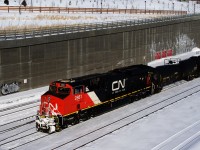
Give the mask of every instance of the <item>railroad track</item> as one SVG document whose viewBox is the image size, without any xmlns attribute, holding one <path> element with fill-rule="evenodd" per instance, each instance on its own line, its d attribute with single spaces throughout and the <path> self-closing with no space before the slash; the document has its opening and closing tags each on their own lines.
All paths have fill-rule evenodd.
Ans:
<svg viewBox="0 0 200 150">
<path fill-rule="evenodd" d="M 0 134 L 6 133 L 7 132 L 18 128 L 31 123 L 36 121 L 32 118 L 35 118 L 35 115 L 31 115 L 33 116 L 28 116 L 28 117 L 16 120 L 2 125 L 0 125 L 1 131 L 0 129 Z M 10 126 L 10 125 L 14 125 L 15 126 Z"/>
<path fill-rule="evenodd" d="M 55 146 L 54 149 L 78 149 L 101 138 L 112 133 L 112 132 L 116 131 L 141 119 L 160 110 L 180 101 L 200 91 L 200 85 L 197 85 L 189 89 L 187 89 L 177 94 L 152 104 L 144 108 L 118 119 L 107 124 L 105 121 L 104 125 L 98 127 L 98 128 L 91 129 L 87 129 L 85 130 L 90 130 L 83 133 L 79 134 L 79 136 L 75 138 L 71 138 L 66 141 L 59 142 L 59 145 Z M 22 142 L 18 143 L 16 147 L 14 146 L 13 146 L 8 149 L 22 149 L 32 144 L 35 144 L 37 148 L 39 148 L 39 144 L 36 144 L 35 143 L 48 141 L 44 138 L 51 135 L 45 134 L 45 136 L 42 136 L 36 139 L 31 140 L 32 135 L 27 136 L 26 138 L 28 137 L 31 139 L 27 141 L 29 142 Z M 68 136 L 70 136 L 70 130 L 72 129 L 71 127 L 67 129 L 68 133 Z M 66 131 L 62 131 L 61 133 L 57 133 L 56 137 L 60 135 Z M 157 98 L 157 95 L 154 95 L 151 97 L 156 96 Z M 84 123 L 86 123 L 90 121 L 89 119 L 88 121 Z M 10 143 L 6 143 L 7 146 Z M 77 126 L 81 124 L 81 123 L 77 125 L 75 126 Z M 20 139 L 16 139 L 16 141 L 18 140 Z"/>
<path fill-rule="evenodd" d="M 170 137 L 166 140 L 159 144 L 151 150 L 167 150 L 172 149 L 174 150 L 187 149 L 196 141 L 200 138 L 200 120 L 198 121 L 184 129 Z"/>
<path fill-rule="evenodd" d="M 40 100 L 39 99 L 35 101 L 33 101 L 29 102 L 31 101 L 20 104 L 9 107 L 2 109 L 0 109 L 0 115 L 2 111 L 3 112 L 17 108 L 29 105 L 37 103 L 39 104 Z"/>
<path fill-rule="evenodd" d="M 13 149 L 18 147 L 21 146 L 25 145 L 36 140 L 38 140 L 45 137 L 49 136 L 48 134 L 36 132 L 36 130 L 32 128 L 28 130 L 27 130 L 22 133 L 18 134 L 20 135 L 15 135 L 11 137 L 7 138 L 6 138 L 0 142 L 0 146 L 1 148 L 8 147 L 10 148 L 8 149 Z M 16 146 L 13 147 L 12 143 L 16 143 L 17 141 L 21 141 L 20 145 Z"/>
<path fill-rule="evenodd" d="M 187 83 L 187 81 L 183 80 L 176 82 L 172 84 L 168 85 L 164 87 L 163 88 L 162 92 L 170 89 L 181 85 Z"/>
<path fill-rule="evenodd" d="M 149 106 L 141 110 L 129 115 L 122 118 L 106 125 L 96 129 L 90 132 L 80 136 L 74 139 L 68 141 L 58 146 L 53 148 L 54 149 L 77 149 L 82 147 L 97 140 L 110 134 L 113 132 L 125 127 L 143 118 L 156 112 L 169 106 L 186 98 L 196 93 L 200 92 L 200 85 L 198 85 L 190 89 L 184 91 L 173 96 L 169 98 L 167 98 L 159 102 Z M 163 103 L 166 103 L 166 102 L 168 103 L 163 105 Z"/>
<path fill-rule="evenodd" d="M 39 140 L 42 138 L 49 136 L 50 135 L 44 134 L 43 134 L 36 132 L 34 132 L 29 134 L 22 136 L 24 137 L 17 138 L 11 141 L 3 143 L 4 144 L 0 145 L 2 149 L 3 148 L 4 150 L 4 146 L 6 150 L 7 147 L 9 150 L 18 148 L 19 147 L 25 145 L 34 141 Z M 14 141 L 20 141 L 24 144 L 21 144 L 17 146 L 13 146 L 12 143 L 16 142 Z M 30 139 L 34 139 L 32 140 L 30 140 Z M 27 139 L 28 139 L 29 139 L 28 141 Z"/>
<path fill-rule="evenodd" d="M 18 106 L 14 107 L 12 108 L 14 109 L 7 109 L 7 111 L 2 112 L 4 113 L 0 112 L 0 118 L 13 114 L 17 115 L 15 114 L 18 113 L 19 113 L 26 110 L 26 111 L 30 109 L 37 108 L 35 107 L 39 108 L 39 103 L 37 102 L 35 103 L 31 103 L 29 107 L 27 107 L 28 105 L 24 105 L 22 106 L 27 106 L 24 108 L 19 109 L 19 107 Z M 10 111 L 11 110 L 13 111 Z"/>
<path fill-rule="evenodd" d="M 27 128 L 25 130 L 21 131 L 25 126 L 18 128 L 20 131 L 15 133 L 12 132 L 14 131 L 8 131 L 6 135 L 5 134 L 1 136 L 0 134 L 0 145 L 3 145 L 5 141 L 6 141 L 10 140 L 10 141 L 12 140 L 9 139 L 14 138 L 18 136 L 20 135 L 18 134 L 21 134 L 31 130 L 31 129 L 35 129 L 36 128 L 32 126 L 31 128 L 30 125 L 34 125 L 34 123 L 30 124 L 27 124 Z"/>
<path fill-rule="evenodd" d="M 84 134 L 76 138 L 70 140 L 56 147 L 53 148 L 58 149 L 65 147 L 64 148 L 64 149 L 70 145 L 78 145 L 72 149 L 76 149 L 84 146 L 99 139 L 100 138 L 105 136 L 128 125 L 133 123 L 143 118 L 144 117 L 149 115 L 155 112 L 168 106 L 174 104 L 172 103 L 171 103 L 156 110 L 139 117 L 138 119 L 133 120 L 131 122 L 128 120 L 131 120 L 130 118 L 134 117 L 140 113 L 146 111 L 150 108 L 156 107 L 161 103 L 168 101 L 170 98 L 163 100 L 139 111 L 133 113 L 122 118 L 100 127 L 90 132 Z M 41 140 L 50 135 L 49 135 L 45 133 L 36 132 L 35 130 L 34 119 L 32 118 L 36 115 L 32 116 L 28 122 L 23 123 L 23 119 L 15 121 L 15 122 L 11 122 L 2 126 L 0 126 L 0 128 L 5 127 L 6 127 L 10 124 L 16 124 L 15 126 L 11 128 L 7 128 L 2 131 L 0 131 L 0 135 L 7 134 L 8 132 L 12 132 L 14 130 L 23 129 L 23 131 L 19 134 L 13 134 L 10 136 L 4 136 L 6 137 L 1 140 L 0 138 L 0 147 L 9 147 L 9 149 L 21 149 L 21 147 L 26 146 L 31 143 L 35 141 Z M 198 86 L 200 90 L 200 85 L 197 85 L 197 86 L 179 93 L 179 94 L 176 95 L 171 97 L 172 98 L 185 93 L 186 92 L 196 88 Z M 102 131 L 108 128 L 114 128 L 111 126 L 115 126 L 114 130 L 112 130 L 106 133 Z M 173 87 L 186 83 L 181 81 L 173 85 Z M 89 139 L 89 141 L 81 142 L 82 143 L 80 146 L 80 141 L 85 140 L 85 139 Z M 89 137 L 94 136 L 98 137 L 93 139 L 87 137 Z M 31 128 L 26 128 L 22 128 L 26 126 L 31 126 Z M 20 143 L 15 146 L 15 142 L 19 142 Z M 174 102 L 174 103 L 181 100 L 181 99 L 178 100 Z M 170 89 L 171 88 L 166 88 L 166 90 Z M 124 122 L 122 125 L 121 123 L 125 121 L 125 125 Z M 121 124 L 119 127 L 117 124 Z M 99 132 L 105 134 L 99 134 Z M 29 118 L 30 117 L 26 118 L 25 119 L 25 120 Z M 19 121 L 20 122 L 22 122 L 20 125 Z M 16 122 L 18 122 L 17 126 Z M 190 95 L 193 94 L 192 92 Z"/>
</svg>

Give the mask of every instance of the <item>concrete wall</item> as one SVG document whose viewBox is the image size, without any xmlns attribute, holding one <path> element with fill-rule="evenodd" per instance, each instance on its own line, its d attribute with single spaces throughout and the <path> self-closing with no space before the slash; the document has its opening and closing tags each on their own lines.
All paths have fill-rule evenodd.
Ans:
<svg viewBox="0 0 200 150">
<path fill-rule="evenodd" d="M 48 85 L 50 81 L 56 80 L 62 78 L 69 78 L 88 74 L 104 72 L 118 67 L 141 63 L 144 64 L 154 59 L 154 53 L 166 49 L 173 49 L 174 54 L 189 51 L 195 46 L 200 47 L 200 25 L 200 17 L 196 16 L 191 18 L 177 21 L 173 21 L 162 23 L 154 23 L 131 27 L 110 29 L 111 30 L 92 31 L 70 34 L 44 37 L 29 39 L 23 39 L 12 41 L 0 41 L 0 84 L 16 82 L 21 82 L 20 86 L 21 90 L 29 89 L 38 87 Z"/>
</svg>

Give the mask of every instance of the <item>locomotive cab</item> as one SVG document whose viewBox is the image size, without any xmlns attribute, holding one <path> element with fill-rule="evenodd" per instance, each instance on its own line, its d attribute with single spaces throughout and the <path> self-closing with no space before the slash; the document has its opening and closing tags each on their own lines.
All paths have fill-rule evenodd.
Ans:
<svg viewBox="0 0 200 150">
<path fill-rule="evenodd" d="M 52 82 L 49 87 L 49 90 L 41 96 L 41 101 L 40 108 L 37 115 L 36 120 L 36 126 L 37 130 L 46 130 L 50 133 L 57 131 L 58 131 L 62 128 L 66 128 L 68 124 L 73 124 L 78 123 L 78 115 L 85 115 L 86 111 L 82 111 L 87 109 L 100 102 L 96 95 L 86 87 L 84 86 L 80 83 L 73 80 L 60 80 L 58 81 Z M 80 114 L 80 110 L 84 113 Z"/>
<path fill-rule="evenodd" d="M 70 95 L 71 91 L 71 87 L 65 82 L 60 82 L 60 81 L 58 82 L 52 82 L 49 87 L 49 90 L 41 96 L 41 101 L 40 108 L 37 114 L 36 119 L 36 128 L 38 131 L 41 130 L 46 130 L 50 133 L 55 132 L 58 127 L 59 121 L 59 116 L 62 116 L 62 109 L 60 108 L 63 104 L 64 103 L 64 99 Z"/>
</svg>

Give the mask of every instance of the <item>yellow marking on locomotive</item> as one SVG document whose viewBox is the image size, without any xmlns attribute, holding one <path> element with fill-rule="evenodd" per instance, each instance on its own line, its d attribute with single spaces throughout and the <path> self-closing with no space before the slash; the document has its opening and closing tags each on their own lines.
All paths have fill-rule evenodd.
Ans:
<svg viewBox="0 0 200 150">
<path fill-rule="evenodd" d="M 125 94 L 121 96 L 116 97 L 116 98 L 105 101 L 100 103 L 93 106 L 90 106 L 86 108 L 85 108 L 81 110 L 86 110 L 92 108 L 97 107 L 97 106 L 105 104 L 105 103 L 114 102 L 122 98 L 126 97 L 130 95 L 132 95 L 146 89 L 151 88 L 151 86 L 147 87 L 143 89 L 131 92 L 127 94 Z M 75 112 L 73 112 L 69 114 L 65 115 L 62 116 L 65 117 L 79 112 L 77 111 Z"/>
</svg>

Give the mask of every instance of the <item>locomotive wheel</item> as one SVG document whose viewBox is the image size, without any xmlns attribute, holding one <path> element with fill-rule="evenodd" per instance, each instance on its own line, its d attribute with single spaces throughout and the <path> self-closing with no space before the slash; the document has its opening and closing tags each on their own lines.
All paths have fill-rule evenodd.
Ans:
<svg viewBox="0 0 200 150">
<path fill-rule="evenodd" d="M 80 121 L 78 116 L 74 116 L 74 118 L 71 124 L 74 125 L 79 123 Z"/>
<path fill-rule="evenodd" d="M 97 114 L 97 113 L 94 108 L 93 110 L 92 108 L 91 113 L 91 117 L 95 117 Z"/>
<path fill-rule="evenodd" d="M 129 103 L 133 103 L 134 101 L 134 97 L 130 97 L 129 102 Z"/>
<path fill-rule="evenodd" d="M 59 126 L 56 126 L 56 127 L 55 131 L 58 132 L 59 132 L 63 129 Z"/>
<path fill-rule="evenodd" d="M 89 119 L 91 118 L 91 115 L 87 110 L 86 115 L 85 117 L 87 121 Z"/>
<path fill-rule="evenodd" d="M 91 117 L 90 113 L 87 111 L 85 111 L 81 112 L 80 110 L 79 115 L 80 120 L 84 121 L 90 119 Z"/>
<path fill-rule="evenodd" d="M 68 128 L 68 124 L 64 124 L 63 127 L 64 128 Z"/>
</svg>

